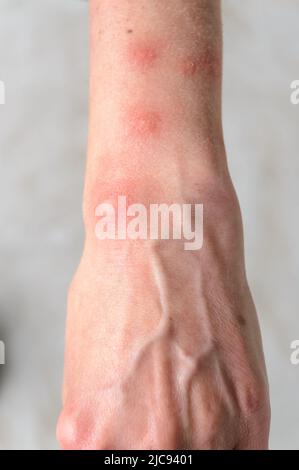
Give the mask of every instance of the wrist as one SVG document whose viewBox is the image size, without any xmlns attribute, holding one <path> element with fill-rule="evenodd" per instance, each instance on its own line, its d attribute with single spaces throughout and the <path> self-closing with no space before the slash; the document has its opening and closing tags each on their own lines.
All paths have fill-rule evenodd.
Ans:
<svg viewBox="0 0 299 470">
<path fill-rule="evenodd" d="M 215 150 L 207 152 L 189 152 L 188 157 L 183 154 L 175 154 L 163 155 L 163 158 L 139 159 L 139 157 L 117 156 L 113 158 L 105 153 L 101 159 L 90 159 L 87 168 L 83 204 L 84 221 L 89 233 L 94 230 L 95 222 L 95 208 L 100 204 L 108 202 L 116 205 L 119 196 L 125 196 L 129 204 L 142 204 L 146 206 L 153 204 L 183 204 L 187 203 L 196 204 L 212 202 L 215 207 L 217 202 L 220 206 L 227 201 L 234 202 L 235 195 L 227 168 L 225 154 Z"/>
</svg>

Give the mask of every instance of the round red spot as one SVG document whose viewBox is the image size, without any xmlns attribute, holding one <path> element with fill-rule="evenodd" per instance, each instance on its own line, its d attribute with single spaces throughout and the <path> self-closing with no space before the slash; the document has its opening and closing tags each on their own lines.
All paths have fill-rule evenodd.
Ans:
<svg viewBox="0 0 299 470">
<path fill-rule="evenodd" d="M 126 117 L 128 129 L 130 134 L 141 137 L 149 137 L 158 133 L 160 128 L 161 123 L 161 119 L 159 113 L 152 111 L 140 108 L 132 108 L 128 113 Z"/>
<path fill-rule="evenodd" d="M 158 55 L 156 48 L 152 45 L 147 43 L 137 42 L 139 43 L 134 43 L 129 45 L 128 51 L 128 55 L 129 63 L 142 69 L 151 68 L 156 60 Z"/>
</svg>

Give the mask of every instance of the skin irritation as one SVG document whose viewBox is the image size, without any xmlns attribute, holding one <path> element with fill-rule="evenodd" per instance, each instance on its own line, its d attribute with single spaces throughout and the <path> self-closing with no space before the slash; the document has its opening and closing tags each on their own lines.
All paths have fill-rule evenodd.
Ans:
<svg viewBox="0 0 299 470">
<path fill-rule="evenodd" d="M 153 70 L 159 74 L 163 67 L 168 64 L 169 73 L 172 70 L 173 62 L 171 58 L 167 61 L 167 57 L 157 63 L 158 58 L 160 58 L 160 53 L 161 45 L 158 49 L 156 38 L 151 38 L 145 41 L 137 40 L 129 43 L 127 50 L 127 57 L 129 65 L 135 70 L 136 75 L 146 73 Z M 221 63 L 216 50 L 218 48 L 206 48 L 204 47 L 202 51 L 196 54 L 186 55 L 182 58 L 175 58 L 176 67 L 178 72 L 186 79 L 203 75 L 207 76 L 212 80 L 217 80 L 218 75 L 221 75 Z M 129 136 L 146 140 L 151 137 L 159 137 L 162 123 L 161 114 L 155 110 L 148 109 L 143 103 L 141 103 L 128 109 L 125 114 L 124 124 Z"/>
<path fill-rule="evenodd" d="M 131 177 L 110 178 L 104 179 L 99 177 L 93 184 L 93 188 L 88 190 L 88 197 L 85 198 L 84 211 L 85 219 L 85 223 L 93 228 L 94 228 L 96 222 L 95 213 L 95 208 L 102 203 L 108 203 L 112 205 L 116 211 L 117 207 L 118 201 L 118 196 L 126 196 L 127 202 L 127 206 L 136 203 L 142 204 L 148 207 L 150 203 L 158 203 L 163 202 L 166 200 L 161 187 L 156 179 L 151 176 L 136 177 L 131 176 Z"/>
<path fill-rule="evenodd" d="M 149 106 L 149 107 L 142 103 L 141 103 L 126 109 L 124 120 L 125 127 L 130 137 L 137 138 L 147 139 L 154 136 L 158 136 L 160 132 L 162 120 L 159 112 Z M 156 69 L 156 63 L 159 56 L 157 41 L 151 40 L 135 40 L 129 43 L 127 50 L 127 58 L 129 65 L 133 67 L 137 74 L 147 72 L 152 69 Z"/>
<path fill-rule="evenodd" d="M 159 56 L 158 51 L 158 47 L 153 43 L 149 41 L 135 41 L 129 44 L 127 52 L 127 56 L 129 64 L 135 67 L 141 71 L 145 71 L 151 69 L 155 64 Z"/>
<path fill-rule="evenodd" d="M 146 139 L 160 134 L 162 123 L 162 119 L 160 114 L 158 111 L 150 109 L 142 104 L 131 107 L 125 111 L 124 122 L 128 135 L 132 137 Z"/>
<path fill-rule="evenodd" d="M 101 179 L 96 180 L 92 189 L 89 189 L 88 193 L 88 197 L 85 198 L 84 211 L 84 217 L 87 227 L 94 229 L 96 222 L 95 210 L 98 205 L 104 203 L 110 203 L 117 211 L 117 206 L 118 196 L 126 196 L 128 205 L 138 201 L 138 197 L 136 194 L 136 190 L 137 182 L 132 179 L 124 178 L 109 182 L 106 182 Z"/>
</svg>

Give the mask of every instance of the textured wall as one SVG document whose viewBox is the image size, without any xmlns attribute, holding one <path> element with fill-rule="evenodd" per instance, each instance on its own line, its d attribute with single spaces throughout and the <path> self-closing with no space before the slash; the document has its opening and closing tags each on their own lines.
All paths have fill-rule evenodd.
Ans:
<svg viewBox="0 0 299 470">
<path fill-rule="evenodd" d="M 0 338 L 6 341 L 7 364 L 0 367 L 0 449 L 55 448 L 55 421 L 59 410 L 62 370 L 65 309 L 67 285 L 80 256 L 83 234 L 80 211 L 87 127 L 87 96 L 88 74 L 87 4 L 78 0 L 0 0 L 0 79 L 6 83 L 6 104 L 0 106 L 0 280 Z M 299 400 L 299 367 L 290 365 L 290 342 L 299 337 L 298 294 L 299 276 L 298 221 L 299 131 L 299 107 L 289 104 L 290 82 L 299 77 L 298 34 L 299 2 L 295 0 L 247 0 L 223 0 L 225 44 L 224 121 L 230 166 L 239 195 L 244 217 L 248 274 L 260 316 L 271 388 L 273 417 L 271 443 L 273 448 L 299 448 Z"/>
</svg>

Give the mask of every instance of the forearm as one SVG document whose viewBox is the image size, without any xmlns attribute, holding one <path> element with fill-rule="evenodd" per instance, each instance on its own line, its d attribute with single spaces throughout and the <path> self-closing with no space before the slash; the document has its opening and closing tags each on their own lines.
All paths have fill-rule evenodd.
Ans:
<svg viewBox="0 0 299 470">
<path fill-rule="evenodd" d="M 86 184 L 86 198 L 105 170 L 106 178 L 110 179 L 109 168 L 112 174 L 123 172 L 130 176 L 156 173 L 163 180 L 170 167 L 178 172 L 182 161 L 192 173 L 194 166 L 203 172 L 213 172 L 217 167 L 221 171 L 225 166 L 221 124 L 221 66 L 222 44 L 220 10 L 219 0 L 107 0 L 90 0 L 90 114 L 88 148 L 88 160 Z"/>
</svg>

